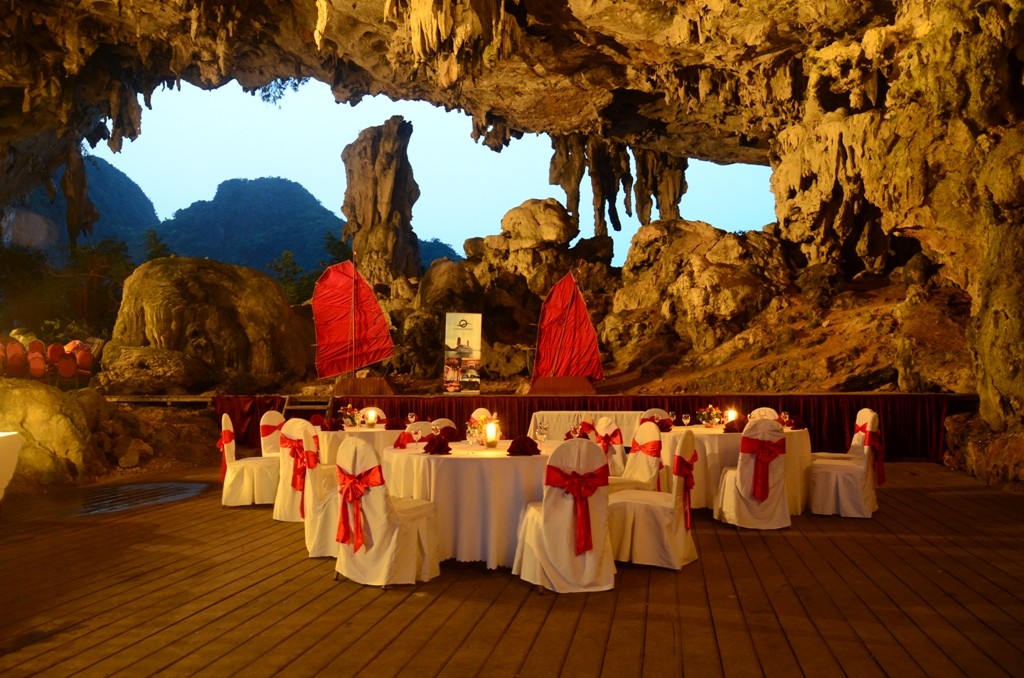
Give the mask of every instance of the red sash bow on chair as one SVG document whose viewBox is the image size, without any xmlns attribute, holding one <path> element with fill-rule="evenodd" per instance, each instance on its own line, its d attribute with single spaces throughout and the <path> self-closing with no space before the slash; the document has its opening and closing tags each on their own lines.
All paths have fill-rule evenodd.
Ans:
<svg viewBox="0 0 1024 678">
<path fill-rule="evenodd" d="M 635 439 L 631 444 L 630 449 L 630 453 L 642 453 L 660 460 L 658 467 L 660 471 L 663 466 L 661 462 L 662 442 L 659 440 L 653 440 L 643 444 L 639 444 Z M 661 491 L 661 476 L 659 472 L 657 478 L 656 487 L 657 491 Z"/>
<path fill-rule="evenodd" d="M 358 551 L 364 543 L 363 534 L 361 508 L 361 498 L 369 488 L 384 485 L 384 479 L 381 466 L 377 465 L 357 475 L 349 474 L 339 467 L 337 471 L 341 504 L 338 528 L 336 539 L 339 543 L 348 544 L 353 544 L 354 551 Z M 353 515 L 350 527 L 348 504 L 352 505 Z"/>
<path fill-rule="evenodd" d="M 780 455 L 785 454 L 786 442 L 784 437 L 774 441 L 756 439 L 744 436 L 741 440 L 740 453 L 755 454 L 755 462 L 752 486 L 752 494 L 757 500 L 762 502 L 769 496 L 769 464 Z"/>
<path fill-rule="evenodd" d="M 593 549 L 588 496 L 592 495 L 598 488 L 609 484 L 609 471 L 607 463 L 591 472 L 581 474 L 575 471 L 569 472 L 554 466 L 546 466 L 545 485 L 562 489 L 567 494 L 573 497 L 574 503 L 576 542 L 576 556 Z"/>
<path fill-rule="evenodd" d="M 609 446 L 615 444 L 623 444 L 621 429 L 617 428 L 610 433 L 605 435 L 597 434 L 597 442 L 607 456 Z"/>
<path fill-rule="evenodd" d="M 303 440 L 296 440 L 281 434 L 280 443 L 282 450 L 287 450 L 293 461 L 293 471 L 290 486 L 295 490 L 300 492 L 300 516 L 304 518 L 304 500 L 305 472 L 307 468 L 316 468 L 319 462 L 318 453 L 314 450 L 304 450 Z"/>
<path fill-rule="evenodd" d="M 284 424 L 283 420 L 282 422 L 276 425 L 265 424 L 261 424 L 259 428 L 260 436 L 262 438 L 264 438 L 274 434 L 275 432 L 279 432 L 282 428 Z"/>
<path fill-rule="evenodd" d="M 580 436 L 578 437 L 587 437 L 590 433 L 594 433 L 596 430 L 594 424 L 586 420 L 580 422 L 579 426 Z"/>
<path fill-rule="evenodd" d="M 691 490 L 695 486 L 694 471 L 694 467 L 698 459 L 698 455 L 695 450 L 690 458 L 687 462 L 682 456 L 676 455 L 674 459 L 673 470 L 673 474 L 681 480 L 676 482 L 683 482 L 683 496 L 684 504 L 685 526 L 687 530 L 691 529 Z"/>
<path fill-rule="evenodd" d="M 873 431 L 868 429 L 868 423 L 855 425 L 855 433 L 864 433 L 864 447 L 871 447 L 874 458 L 874 467 L 876 478 L 876 485 L 880 486 L 885 483 L 885 474 L 884 463 L 885 451 L 884 438 L 881 431 Z"/>
<path fill-rule="evenodd" d="M 217 447 L 221 454 L 220 482 L 223 483 L 226 475 L 227 462 L 225 452 L 225 446 L 235 440 L 233 431 L 225 429 L 221 431 L 221 435 L 216 444 Z"/>
</svg>

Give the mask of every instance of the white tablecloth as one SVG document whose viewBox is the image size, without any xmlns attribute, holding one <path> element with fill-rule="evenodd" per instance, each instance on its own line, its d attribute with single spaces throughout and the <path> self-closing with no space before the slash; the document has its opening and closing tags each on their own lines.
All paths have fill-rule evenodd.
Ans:
<svg viewBox="0 0 1024 678">
<path fill-rule="evenodd" d="M 670 469 L 676 449 L 681 443 L 683 430 L 694 431 L 698 460 L 694 470 L 695 487 L 691 493 L 691 505 L 695 508 L 714 508 L 722 469 L 736 466 L 738 462 L 741 433 L 724 433 L 722 427 L 706 428 L 702 426 L 674 427 L 671 431 L 662 434 L 663 446 L 662 451 L 663 461 Z M 804 512 L 808 499 L 811 452 L 809 433 L 806 429 L 791 430 L 785 430 L 786 443 L 786 480 L 788 504 L 791 516 Z"/>
<path fill-rule="evenodd" d="M 594 423 L 603 416 L 608 416 L 616 423 L 622 432 L 624 443 L 628 448 L 640 417 L 644 413 L 640 411 L 538 411 L 532 415 L 527 435 L 534 438 L 538 421 L 542 420 L 548 427 L 548 441 L 564 441 L 565 434 L 584 417 L 591 417 Z"/>
<path fill-rule="evenodd" d="M 519 517 L 526 503 L 542 500 L 545 465 L 555 442 L 541 445 L 542 455 L 509 457 L 506 452 L 509 441 L 499 441 L 499 449 L 490 449 L 461 442 L 451 443 L 452 455 L 427 455 L 422 452 L 423 443 L 412 445 L 405 449 L 385 448 L 383 454 L 385 479 L 391 495 L 429 500 L 436 504 L 438 515 L 438 542 L 442 559 L 454 558 L 460 561 L 482 561 L 490 568 L 511 567 L 515 552 Z"/>
<path fill-rule="evenodd" d="M 2 499 L 6 488 L 13 476 L 16 467 L 18 455 L 23 443 L 23 439 L 20 434 L 13 432 L 4 432 L 0 434 L 0 499 Z"/>
<path fill-rule="evenodd" d="M 371 428 L 365 427 L 347 427 L 342 431 L 320 431 L 318 435 L 320 440 L 321 458 L 321 463 L 328 464 L 335 464 L 337 459 L 337 452 L 343 440 L 350 436 L 359 437 L 369 442 L 377 450 L 378 454 L 382 454 L 385 448 L 393 445 L 395 440 L 401 435 L 402 431 L 398 430 L 388 430 L 381 426 Z"/>
</svg>

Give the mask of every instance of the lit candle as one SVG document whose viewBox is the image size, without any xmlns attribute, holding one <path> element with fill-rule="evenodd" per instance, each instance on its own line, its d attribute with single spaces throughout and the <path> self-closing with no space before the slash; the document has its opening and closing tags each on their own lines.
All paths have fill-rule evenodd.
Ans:
<svg viewBox="0 0 1024 678">
<path fill-rule="evenodd" d="M 726 413 L 726 417 L 729 422 L 733 421 L 737 419 L 738 415 L 737 411 L 733 409 L 729 409 Z"/>
<path fill-rule="evenodd" d="M 375 410 L 368 410 L 365 417 L 366 421 L 366 425 L 369 427 L 374 427 L 377 422 L 377 414 Z"/>
<path fill-rule="evenodd" d="M 487 447 L 496 447 L 499 434 L 498 423 L 495 421 L 491 421 L 485 424 L 485 443 Z"/>
</svg>

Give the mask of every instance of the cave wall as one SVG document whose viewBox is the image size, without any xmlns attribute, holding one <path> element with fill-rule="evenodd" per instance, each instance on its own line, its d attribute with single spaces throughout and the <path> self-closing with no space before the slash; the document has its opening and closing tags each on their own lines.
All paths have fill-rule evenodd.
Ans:
<svg viewBox="0 0 1024 678">
<path fill-rule="evenodd" d="M 969 345 L 985 420 L 994 430 L 1020 429 L 1024 390 L 1018 346 L 1024 317 L 1017 272 L 1023 263 L 1020 241 L 1024 198 L 1024 18 L 1019 3 L 975 0 L 689 1 L 394 0 L 355 3 L 186 0 L 50 0 L 32 3 L 15 0 L 0 6 L 0 205 L 16 199 L 49 176 L 81 139 L 119 146 L 140 133 L 149 93 L 183 80 L 209 89 L 234 79 L 251 90 L 279 78 L 310 76 L 330 84 L 337 101 L 355 103 L 366 94 L 423 100 L 472 114 L 474 138 L 497 150 L 530 132 L 547 132 L 554 142 L 551 181 L 565 187 L 570 215 L 578 216 L 572 197 L 586 170 L 594 188 L 597 229 L 615 228 L 614 197 L 621 190 L 646 224 L 655 199 L 662 216 L 674 217 L 679 197 L 684 200 L 686 159 L 771 164 L 780 238 L 798 269 L 831 266 L 845 279 L 890 272 L 919 253 L 970 299 Z M 89 228 L 89 206 L 78 199 L 72 230 Z M 629 175 L 628 156 L 637 158 L 637 178 Z M 82 193 L 73 175 L 66 190 Z"/>
</svg>

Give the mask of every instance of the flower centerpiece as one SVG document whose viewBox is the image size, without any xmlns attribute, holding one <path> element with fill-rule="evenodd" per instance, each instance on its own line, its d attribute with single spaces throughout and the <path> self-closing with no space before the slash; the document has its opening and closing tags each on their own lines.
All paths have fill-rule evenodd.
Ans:
<svg viewBox="0 0 1024 678">
<path fill-rule="evenodd" d="M 722 421 L 722 411 L 718 408 L 711 404 L 710 404 L 705 408 L 698 408 L 696 412 L 698 420 L 702 422 L 705 427 L 711 427 Z"/>
<path fill-rule="evenodd" d="M 340 409 L 338 413 L 344 424 L 354 427 L 358 426 L 358 420 L 360 416 L 361 412 L 350 403 Z"/>
</svg>

